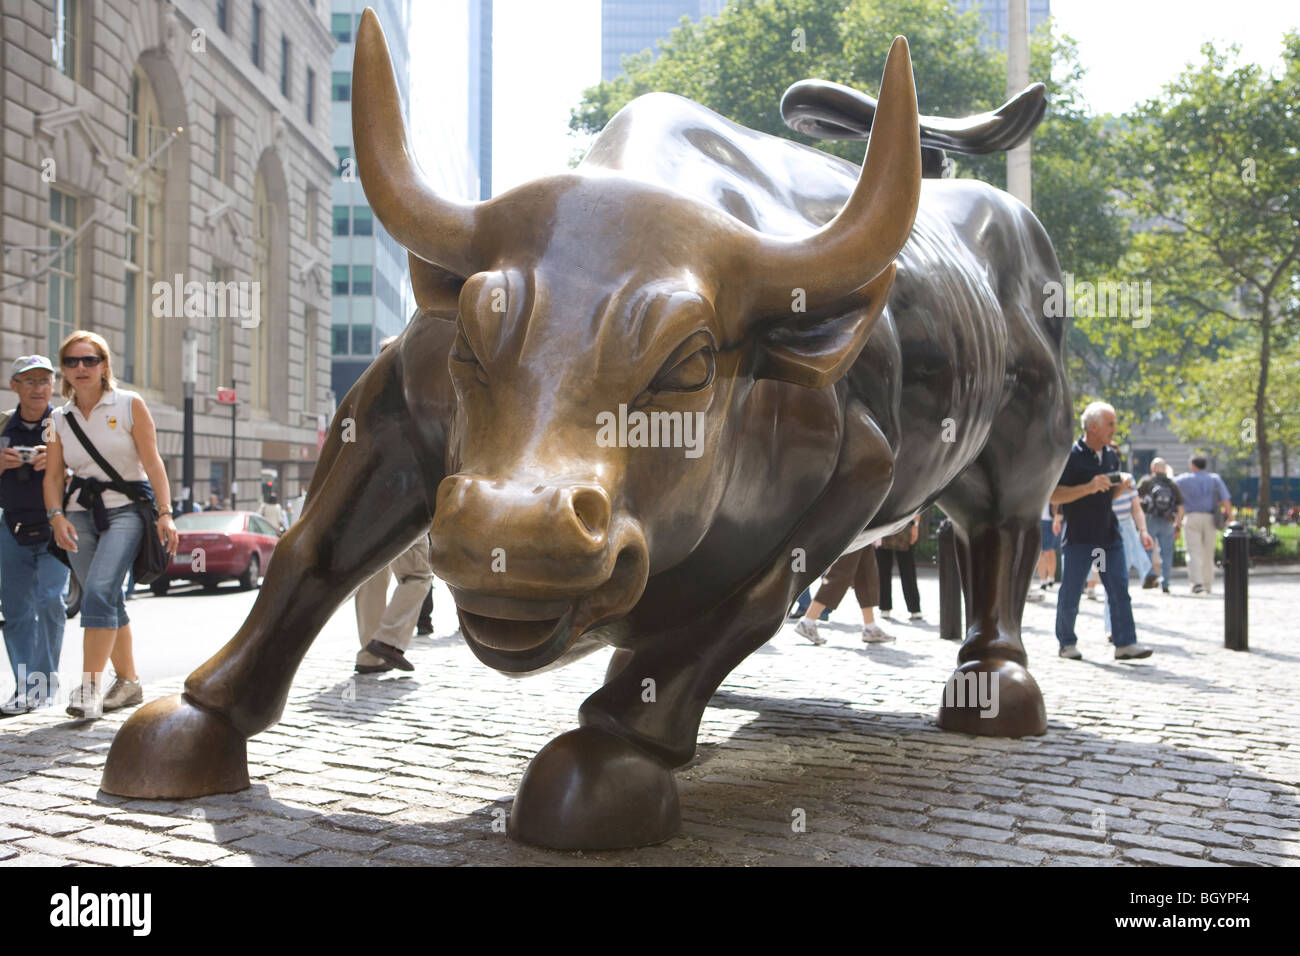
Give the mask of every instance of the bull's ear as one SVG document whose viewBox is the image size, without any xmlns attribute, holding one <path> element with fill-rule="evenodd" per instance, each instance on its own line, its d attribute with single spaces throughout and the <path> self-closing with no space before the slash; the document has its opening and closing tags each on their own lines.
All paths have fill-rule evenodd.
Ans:
<svg viewBox="0 0 1300 956">
<path fill-rule="evenodd" d="M 843 376 L 858 357 L 883 309 L 893 285 L 897 266 L 892 262 L 878 277 L 822 315 L 797 316 L 799 322 L 785 321 L 766 332 L 761 342 L 756 377 L 779 380 L 810 388 L 820 388 L 833 384 Z"/>
<path fill-rule="evenodd" d="M 458 314 L 459 295 L 465 279 L 425 261 L 413 254 L 408 254 L 410 274 L 415 297 L 419 310 L 434 317 L 455 320 Z"/>
</svg>

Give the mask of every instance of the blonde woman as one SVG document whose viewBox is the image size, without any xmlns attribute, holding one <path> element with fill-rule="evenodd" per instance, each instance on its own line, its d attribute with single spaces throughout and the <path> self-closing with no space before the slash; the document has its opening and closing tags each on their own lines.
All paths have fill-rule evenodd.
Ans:
<svg viewBox="0 0 1300 956">
<path fill-rule="evenodd" d="M 157 447 L 154 422 L 141 396 L 116 386 L 107 342 L 94 332 L 75 331 L 64 340 L 57 355 L 63 375 L 62 394 L 71 400 L 53 412 L 43 492 L 55 542 L 66 551 L 83 593 L 81 617 L 84 632 L 82 684 L 72 692 L 67 712 L 74 717 L 98 718 L 105 712 L 142 703 L 143 693 L 133 656 L 132 635 L 124 605 L 122 583 L 136 557 L 145 525 L 132 500 L 117 489 L 68 424 L 73 417 L 87 439 L 125 482 L 155 498 L 158 509 L 158 535 L 166 550 L 175 552 L 179 538 L 171 516 L 170 488 Z M 115 675 L 113 685 L 103 693 L 104 670 L 111 657 Z M 72 471 L 72 480 L 64 489 L 65 466 Z"/>
</svg>

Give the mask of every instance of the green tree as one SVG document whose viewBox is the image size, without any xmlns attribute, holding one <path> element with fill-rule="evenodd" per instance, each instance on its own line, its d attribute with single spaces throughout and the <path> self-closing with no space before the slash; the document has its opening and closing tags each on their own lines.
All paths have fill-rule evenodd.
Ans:
<svg viewBox="0 0 1300 956">
<path fill-rule="evenodd" d="M 687 19 L 662 42 L 657 59 L 646 52 L 624 60 L 625 74 L 588 89 L 571 115 L 570 128 L 589 134 L 599 132 L 616 112 L 638 95 L 655 90 L 674 92 L 698 102 L 743 125 L 811 145 L 855 162 L 862 159 L 863 143 L 811 141 L 788 129 L 780 118 L 779 100 L 789 84 L 810 77 L 839 81 L 875 96 L 891 40 L 900 33 L 908 37 L 922 114 L 959 117 L 994 108 L 1004 100 L 1006 56 L 978 44 L 982 21 L 975 12 L 960 14 L 945 0 L 734 0 L 719 17 L 692 23 Z M 1082 275 L 1112 266 L 1122 251 L 1123 230 L 1107 192 L 1109 180 L 1099 121 L 1085 114 L 1077 88 L 1083 74 L 1073 42 L 1040 29 L 1031 44 L 1031 75 L 1048 83 L 1049 114 L 1034 136 L 1035 209 L 1053 237 L 1064 268 Z M 957 173 L 1005 186 L 1005 159 L 997 155 L 955 157 Z"/>
<path fill-rule="evenodd" d="M 1235 64 L 1239 50 L 1222 53 L 1209 43 L 1202 48 L 1203 62 L 1185 71 L 1156 98 L 1140 106 L 1116 137 L 1117 187 L 1133 214 L 1149 224 L 1133 241 L 1131 262 L 1152 284 L 1162 309 L 1155 333 L 1135 351 L 1152 357 L 1161 338 L 1184 337 L 1194 340 L 1200 353 L 1181 366 L 1139 362 L 1144 376 L 1157 384 L 1164 404 L 1179 411 L 1172 417 L 1176 433 L 1188 441 L 1244 428 L 1233 407 L 1245 395 L 1253 424 L 1251 448 L 1259 464 L 1261 506 L 1269 505 L 1272 443 L 1276 432 L 1274 351 L 1294 345 L 1300 320 L 1300 141 L 1300 31 L 1285 36 L 1282 69 L 1269 75 L 1258 64 Z M 1238 375 L 1244 367 L 1252 371 L 1248 385 Z M 1249 349 L 1254 360 L 1245 364 L 1240 349 Z M 1223 361 L 1225 371 L 1216 374 L 1211 363 Z M 1224 420 L 1220 429 L 1209 424 L 1216 416 Z"/>
</svg>

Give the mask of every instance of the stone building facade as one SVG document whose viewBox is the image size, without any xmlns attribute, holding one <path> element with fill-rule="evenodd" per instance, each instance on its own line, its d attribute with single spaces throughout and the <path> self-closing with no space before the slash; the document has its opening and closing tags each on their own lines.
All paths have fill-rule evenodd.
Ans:
<svg viewBox="0 0 1300 956">
<path fill-rule="evenodd" d="M 256 507 L 265 477 L 285 499 L 304 491 L 318 455 L 318 438 L 330 414 L 330 190 L 336 162 L 330 140 L 329 80 L 332 50 L 328 0 L 3 0 L 3 42 L 0 46 L 0 114 L 3 124 L 3 276 L 0 282 L 0 361 L 39 351 L 52 356 L 68 331 L 92 329 L 110 342 L 117 379 L 144 395 L 155 418 L 174 497 L 181 494 L 184 338 L 192 328 L 198 353 L 195 395 L 195 499 L 230 492 L 231 406 L 217 403 L 217 386 L 236 386 L 236 469 L 239 507 Z"/>
</svg>

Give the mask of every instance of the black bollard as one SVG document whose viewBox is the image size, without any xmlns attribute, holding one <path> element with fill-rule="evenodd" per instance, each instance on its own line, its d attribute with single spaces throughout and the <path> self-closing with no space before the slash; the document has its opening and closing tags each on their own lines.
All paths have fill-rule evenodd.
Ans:
<svg viewBox="0 0 1300 956">
<path fill-rule="evenodd" d="M 945 518 L 939 526 L 937 555 L 939 570 L 940 608 L 940 638 L 946 640 L 961 641 L 963 636 L 962 618 L 963 614 L 961 581 L 956 549 L 955 533 L 951 520 Z"/>
<path fill-rule="evenodd" d="M 1225 618 L 1224 622 L 1225 648 L 1248 652 L 1248 575 L 1250 534 L 1240 522 L 1233 521 L 1222 536 L 1225 598 Z"/>
</svg>

